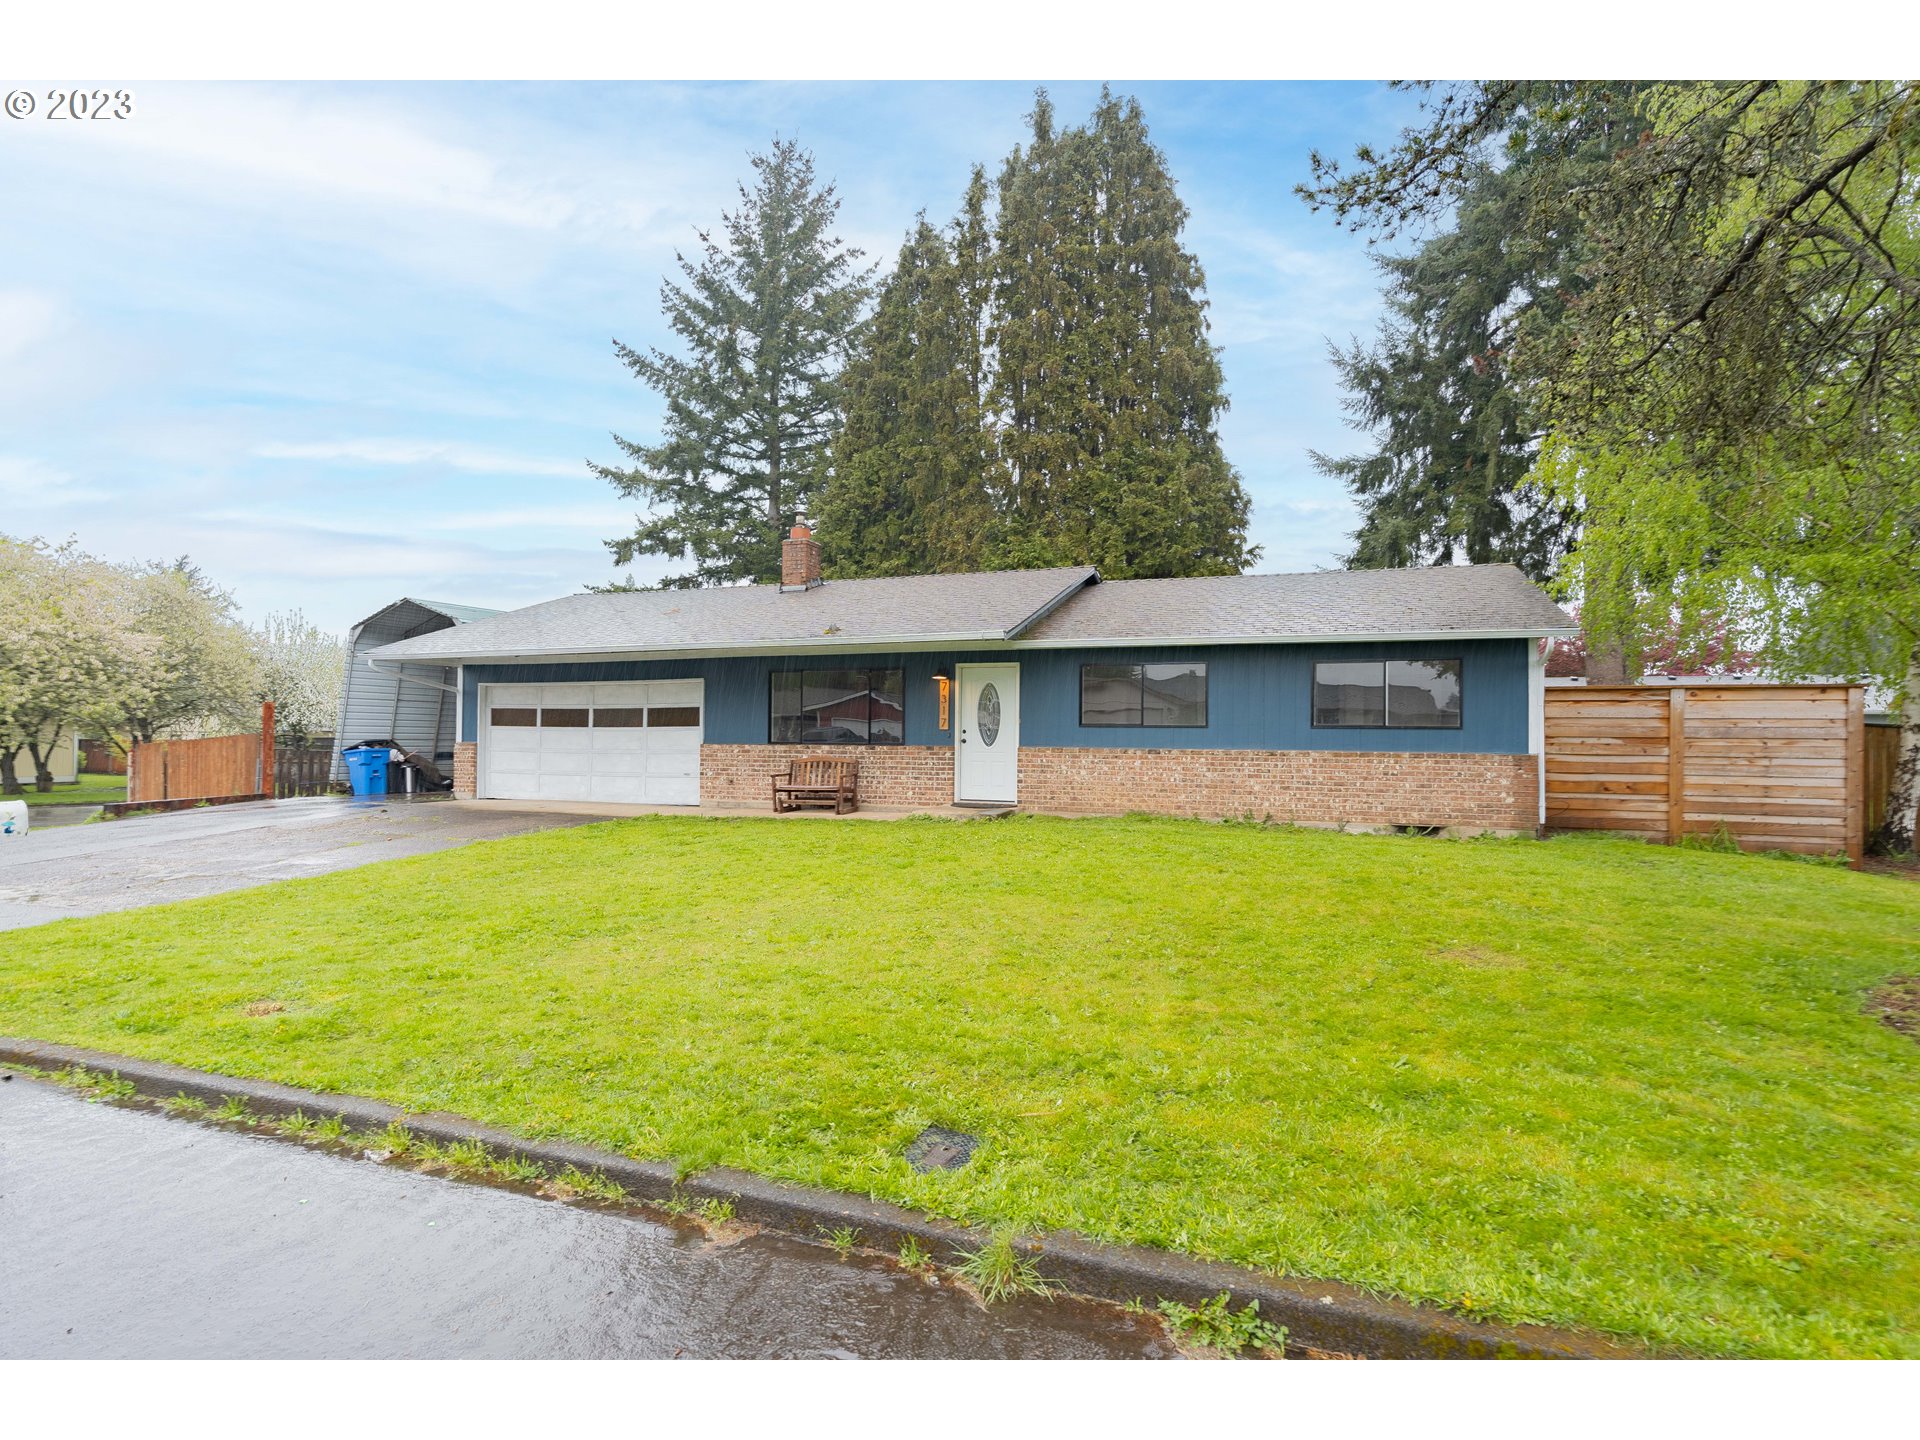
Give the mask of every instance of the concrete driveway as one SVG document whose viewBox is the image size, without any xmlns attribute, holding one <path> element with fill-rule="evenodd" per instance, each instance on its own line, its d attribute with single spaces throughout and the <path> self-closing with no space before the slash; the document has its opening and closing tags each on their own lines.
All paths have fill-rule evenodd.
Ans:
<svg viewBox="0 0 1920 1440">
<path fill-rule="evenodd" d="M 0 930 L 196 897 L 455 847 L 466 843 L 592 822 L 600 816 L 473 806 L 441 798 L 354 800 L 338 797 L 317 797 L 208 808 L 55 829 L 34 829 L 27 836 L 0 841 Z"/>
</svg>

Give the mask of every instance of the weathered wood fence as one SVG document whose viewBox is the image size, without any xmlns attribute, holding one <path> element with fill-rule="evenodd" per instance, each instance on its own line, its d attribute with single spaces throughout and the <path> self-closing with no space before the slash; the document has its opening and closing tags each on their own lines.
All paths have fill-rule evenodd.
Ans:
<svg viewBox="0 0 1920 1440">
<path fill-rule="evenodd" d="M 1868 723 L 1865 731 L 1864 778 L 1864 825 L 1866 834 L 1870 839 L 1885 821 L 1888 799 L 1899 748 L 1900 728 L 1896 722 Z"/>
<path fill-rule="evenodd" d="M 1858 861 L 1867 834 L 1864 693 L 1859 686 L 1710 685 L 1549 688 L 1546 694 L 1546 811 L 1548 827 L 1623 832 L 1670 843 L 1684 835 L 1728 835 L 1745 849 L 1845 854 Z"/>
<path fill-rule="evenodd" d="M 269 795 L 273 788 L 274 760 L 272 704 L 263 705 L 261 733 L 188 740 L 161 740 L 134 744 L 129 755 L 127 797 L 128 804 L 185 799 L 220 799 Z"/>
<path fill-rule="evenodd" d="M 334 743 L 331 736 L 312 740 L 305 747 L 277 746 L 275 758 L 275 796 L 279 798 L 326 793 L 330 789 L 329 774 L 334 754 Z"/>
</svg>

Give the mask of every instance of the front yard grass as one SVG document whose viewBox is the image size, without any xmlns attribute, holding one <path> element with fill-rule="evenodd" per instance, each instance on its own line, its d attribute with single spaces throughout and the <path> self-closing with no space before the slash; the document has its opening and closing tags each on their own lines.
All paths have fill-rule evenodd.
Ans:
<svg viewBox="0 0 1920 1440">
<path fill-rule="evenodd" d="M 178 905 L 12 932 L 0 973 L 0 1031 L 465 1114 L 531 1135 L 565 1136 L 693 1168 L 719 1163 L 872 1195 L 999 1227 L 1058 1228 L 1370 1287 L 1505 1319 L 1577 1324 L 1687 1352 L 1753 1355 L 1920 1355 L 1920 1046 L 1865 1013 L 1866 995 L 1890 976 L 1920 972 L 1920 886 L 1817 864 L 1574 838 L 1542 843 L 1372 837 L 1157 820 L 835 823 L 647 818 L 539 834 Z M 962 1171 L 915 1175 L 900 1152 L 930 1122 L 977 1134 L 984 1143 Z"/>
<path fill-rule="evenodd" d="M 3 798 L 25 800 L 30 807 L 78 805 L 95 805 L 119 802 L 126 800 L 126 776 L 83 774 L 76 782 L 56 783 L 51 791 L 39 792 L 29 780 L 22 794 Z"/>
</svg>

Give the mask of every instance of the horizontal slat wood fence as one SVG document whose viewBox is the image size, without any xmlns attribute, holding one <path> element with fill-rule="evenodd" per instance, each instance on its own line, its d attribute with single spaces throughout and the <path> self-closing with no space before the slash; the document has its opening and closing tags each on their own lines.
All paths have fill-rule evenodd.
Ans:
<svg viewBox="0 0 1920 1440">
<path fill-rule="evenodd" d="M 1684 835 L 1729 835 L 1744 849 L 1861 855 L 1865 830 L 1864 691 L 1858 686 L 1551 687 L 1546 693 L 1546 817 L 1551 828 L 1618 831 L 1669 843 Z"/>
</svg>

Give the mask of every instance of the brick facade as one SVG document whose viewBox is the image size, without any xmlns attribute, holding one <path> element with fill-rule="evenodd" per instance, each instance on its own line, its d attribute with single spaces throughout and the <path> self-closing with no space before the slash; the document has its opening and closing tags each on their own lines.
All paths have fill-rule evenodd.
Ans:
<svg viewBox="0 0 1920 1440">
<path fill-rule="evenodd" d="M 1380 752 L 1046 748 L 1020 750 L 1020 804 L 1023 809 L 1068 813 L 1148 812 L 1213 819 L 1245 816 L 1314 825 L 1441 826 L 1467 831 L 1532 832 L 1538 824 L 1538 760 L 1532 755 Z M 940 806 L 953 802 L 953 751 L 951 745 L 860 748 L 857 752 L 862 800 L 873 805 Z M 704 802 L 758 804 L 769 799 L 769 776 L 808 749 L 793 746 L 708 744 L 702 747 L 701 795 Z"/>
<path fill-rule="evenodd" d="M 862 801 L 873 805 L 918 807 L 951 805 L 953 798 L 953 754 L 951 745 L 931 746 L 866 747 L 843 751 L 814 750 L 803 746 L 755 744 L 705 744 L 701 752 L 701 798 L 704 803 L 770 803 L 770 776 L 801 756 L 823 753 L 843 753 L 860 760 L 859 790 Z"/>
<path fill-rule="evenodd" d="M 1043 748 L 1021 748 L 1019 788 L 1021 807 L 1044 811 L 1112 812 L 1141 811 L 1201 818 L 1250 817 L 1314 825 L 1395 826 L 1443 826 L 1468 831 L 1533 832 L 1538 826 L 1538 759 L 1533 755 L 1384 752 Z"/>
<path fill-rule="evenodd" d="M 457 742 L 454 747 L 453 772 L 453 795 L 459 799 L 473 799 L 477 793 L 477 746 L 475 742 Z"/>
</svg>

